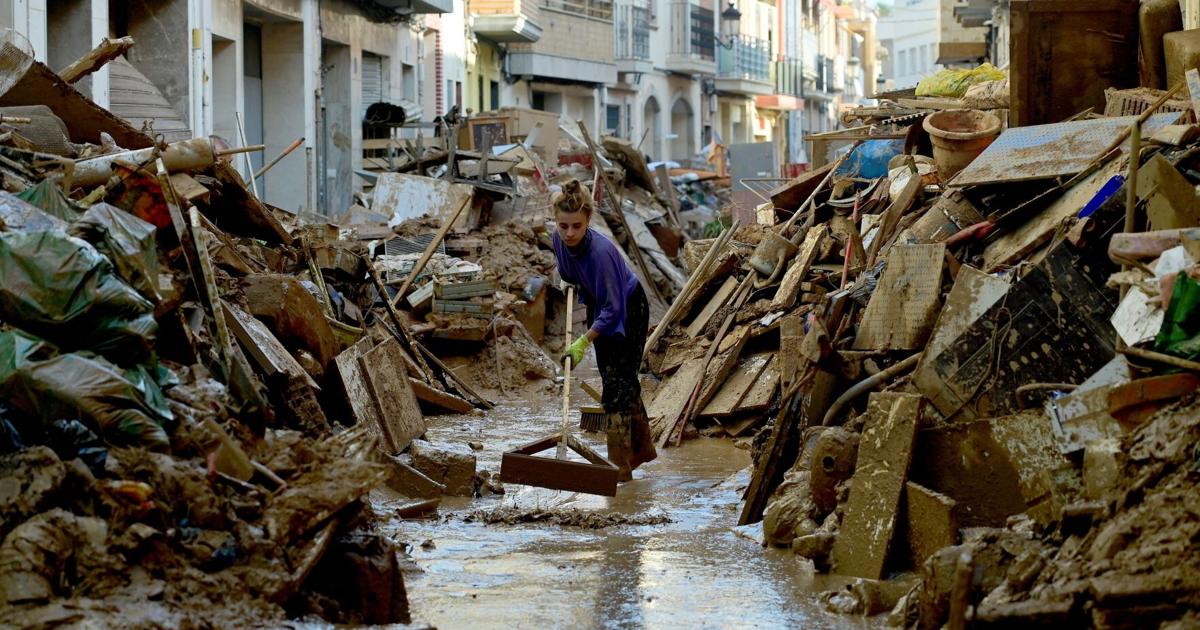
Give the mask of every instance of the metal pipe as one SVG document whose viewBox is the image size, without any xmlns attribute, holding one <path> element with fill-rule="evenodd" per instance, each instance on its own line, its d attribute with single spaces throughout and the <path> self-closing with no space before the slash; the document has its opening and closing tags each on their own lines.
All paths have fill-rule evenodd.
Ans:
<svg viewBox="0 0 1200 630">
<path fill-rule="evenodd" d="M 831 426 L 844 407 L 856 398 L 870 391 L 894 377 L 906 372 L 914 367 L 923 353 L 918 352 L 878 373 L 863 380 L 851 387 L 836 399 L 824 416 L 822 426 Z"/>
</svg>

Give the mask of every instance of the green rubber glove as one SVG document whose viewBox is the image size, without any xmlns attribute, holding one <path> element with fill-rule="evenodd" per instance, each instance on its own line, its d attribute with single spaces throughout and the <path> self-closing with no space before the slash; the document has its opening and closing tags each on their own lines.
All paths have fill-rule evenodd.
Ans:
<svg viewBox="0 0 1200 630">
<path fill-rule="evenodd" d="M 586 335 L 580 335 L 567 349 L 562 358 L 570 357 L 572 362 L 572 366 L 578 366 L 583 360 L 585 353 L 591 342 Z"/>
</svg>

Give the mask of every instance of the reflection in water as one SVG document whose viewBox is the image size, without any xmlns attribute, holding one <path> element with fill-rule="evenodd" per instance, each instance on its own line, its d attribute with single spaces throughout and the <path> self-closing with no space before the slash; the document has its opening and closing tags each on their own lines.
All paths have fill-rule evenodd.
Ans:
<svg viewBox="0 0 1200 630">
<path fill-rule="evenodd" d="M 414 619 L 443 628 L 639 628 L 643 627 L 770 628 L 883 627 L 883 619 L 868 621 L 826 613 L 814 594 L 839 584 L 823 576 L 812 576 L 787 550 L 766 550 L 734 530 L 740 507 L 740 495 L 748 480 L 749 455 L 725 440 L 698 439 L 660 452 L 660 458 L 635 472 L 635 480 L 621 486 L 616 497 L 609 498 L 509 485 L 505 496 L 472 500 L 447 497 L 437 519 L 391 522 L 388 534 L 411 545 L 414 564 L 405 576 Z M 429 439 L 436 443 L 484 442 L 485 449 L 477 453 L 479 470 L 498 471 L 502 451 L 558 430 L 557 403 L 548 397 L 502 404 L 483 418 L 471 416 L 430 418 Z M 462 514 L 477 509 L 493 509 L 503 504 L 526 509 L 574 508 L 628 514 L 666 513 L 674 521 L 666 525 L 612 527 L 602 530 L 586 530 L 543 523 L 508 526 L 463 522 Z M 584 439 L 603 452 L 603 435 L 585 434 Z M 377 495 L 376 507 L 386 514 L 388 501 Z M 436 545 L 428 550 L 419 545 L 429 539 Z M 572 394 L 572 400 L 583 400 L 582 390 Z"/>
</svg>

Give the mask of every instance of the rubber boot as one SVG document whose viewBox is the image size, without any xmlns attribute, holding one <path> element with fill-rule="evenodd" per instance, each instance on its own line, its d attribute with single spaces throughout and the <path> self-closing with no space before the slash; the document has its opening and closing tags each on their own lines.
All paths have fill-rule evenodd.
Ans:
<svg viewBox="0 0 1200 630">
<path fill-rule="evenodd" d="M 631 440 L 631 429 L 629 416 L 625 414 L 609 413 L 608 418 L 607 438 L 608 458 L 619 469 L 619 482 L 632 481 L 632 470 L 631 459 L 633 455 Z"/>
<path fill-rule="evenodd" d="M 652 437 L 648 415 L 643 403 L 640 398 L 634 402 L 634 409 L 630 415 L 631 431 L 633 454 L 631 460 L 631 468 L 635 469 L 644 463 L 652 461 L 658 456 Z"/>
</svg>

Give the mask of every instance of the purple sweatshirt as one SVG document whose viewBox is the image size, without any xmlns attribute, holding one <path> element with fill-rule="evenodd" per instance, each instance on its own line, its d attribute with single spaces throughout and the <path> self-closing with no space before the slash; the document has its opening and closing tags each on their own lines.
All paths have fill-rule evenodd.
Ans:
<svg viewBox="0 0 1200 630">
<path fill-rule="evenodd" d="M 584 241 L 577 250 L 582 250 L 579 255 L 573 254 L 555 230 L 551 236 L 560 276 L 567 282 L 581 287 L 583 302 L 594 309 L 595 320 L 591 327 L 601 335 L 608 336 L 625 333 L 626 301 L 640 282 L 621 256 L 614 243 L 590 227 Z"/>
</svg>

